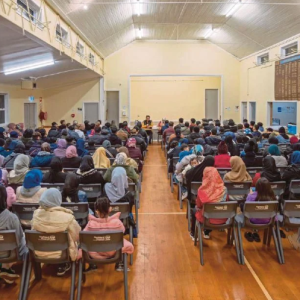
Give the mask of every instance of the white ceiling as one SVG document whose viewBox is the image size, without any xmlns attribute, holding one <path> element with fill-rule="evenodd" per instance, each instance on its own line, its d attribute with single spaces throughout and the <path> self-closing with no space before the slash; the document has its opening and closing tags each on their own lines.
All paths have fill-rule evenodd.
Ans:
<svg viewBox="0 0 300 300">
<path fill-rule="evenodd" d="M 45 43 L 26 32 L 24 36 L 21 29 L 15 25 L 1 17 L 0 18 L 0 84 L 21 85 L 21 78 L 34 77 L 37 83 L 37 87 L 43 89 L 50 87 L 60 86 L 79 81 L 85 81 L 99 78 L 99 75 L 91 70 L 80 64 L 64 54 L 60 55 L 59 51 L 51 47 Z M 8 75 L 3 72 L 8 70 L 48 60 L 54 60 L 56 64 L 41 68 Z"/>
<path fill-rule="evenodd" d="M 141 27 L 143 34 L 142 39 L 151 40 L 201 40 L 211 28 L 220 28 L 207 39 L 237 57 L 241 58 L 300 33 L 300 0 L 243 0 L 243 6 L 231 16 L 226 19 L 226 14 L 239 0 L 140 0 L 140 5 L 141 16 L 137 15 L 138 6 L 136 0 L 47 0 L 60 14 L 89 40 L 102 55 L 107 56 L 139 38 L 137 32 Z M 88 10 L 83 9 L 84 4 L 88 4 Z"/>
</svg>

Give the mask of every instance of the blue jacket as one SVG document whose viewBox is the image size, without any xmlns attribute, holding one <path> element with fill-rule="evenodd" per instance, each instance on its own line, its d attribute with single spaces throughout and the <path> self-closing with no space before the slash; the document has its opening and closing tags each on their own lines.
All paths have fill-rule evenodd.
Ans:
<svg viewBox="0 0 300 300">
<path fill-rule="evenodd" d="M 276 137 L 278 141 L 278 143 L 290 143 L 290 140 L 288 139 L 286 139 L 281 135 L 280 134 L 276 136 Z"/>
<path fill-rule="evenodd" d="M 42 151 L 40 151 L 32 160 L 30 166 L 30 168 L 37 167 L 49 167 L 52 159 L 54 156 L 54 154 L 52 154 Z"/>
<path fill-rule="evenodd" d="M 12 153 L 14 152 L 10 150 L 11 151 L 7 151 L 3 148 L 5 147 L 0 147 L 0 155 L 3 155 L 1 156 L 6 157 Z"/>
</svg>

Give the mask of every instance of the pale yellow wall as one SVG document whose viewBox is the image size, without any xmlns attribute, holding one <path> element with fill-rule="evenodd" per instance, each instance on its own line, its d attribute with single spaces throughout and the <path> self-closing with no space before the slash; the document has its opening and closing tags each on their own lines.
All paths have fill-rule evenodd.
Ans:
<svg viewBox="0 0 300 300">
<path fill-rule="evenodd" d="M 121 108 L 128 111 L 129 99 L 129 75 L 223 75 L 224 119 L 232 118 L 235 119 L 239 118 L 240 113 L 235 111 L 234 106 L 239 105 L 239 61 L 231 55 L 212 44 L 198 41 L 200 42 L 135 42 L 117 52 L 105 59 L 105 90 L 120 90 L 121 100 Z M 201 111 L 195 118 L 202 116 Z M 181 115 L 181 111 L 179 111 L 177 116 Z M 230 110 L 224 109 L 230 107 Z"/>
<path fill-rule="evenodd" d="M 152 120 L 155 121 L 161 120 L 164 116 L 171 120 L 178 121 L 178 116 L 188 120 L 194 116 L 201 118 L 205 118 L 205 89 L 219 89 L 219 98 L 220 100 L 221 88 L 221 77 L 189 77 L 175 76 L 171 77 L 167 76 L 165 77 L 132 77 L 130 89 L 131 97 L 130 108 L 131 106 L 130 113 L 131 120 L 143 120 L 148 113 L 150 115 Z"/>
<path fill-rule="evenodd" d="M 264 51 L 259 54 L 251 56 L 245 59 L 240 62 L 240 101 L 256 101 L 257 105 L 256 117 L 256 121 L 262 121 L 266 126 L 270 124 L 267 119 L 267 102 L 275 100 L 274 88 L 275 78 L 275 62 L 281 54 L 281 47 L 287 44 L 292 43 L 297 40 L 300 46 L 300 39 L 295 39 L 288 42 L 284 44 L 278 45 L 266 51 Z M 254 63 L 258 62 L 257 61 L 257 56 L 258 56 L 269 51 L 269 59 L 273 62 L 270 62 L 262 66 L 255 67 Z M 300 115 L 300 105 L 298 105 L 297 110 L 298 117 Z M 298 132 L 300 132 L 300 125 L 298 121 Z"/>
<path fill-rule="evenodd" d="M 48 114 L 48 120 L 46 121 L 46 125 L 50 125 L 54 121 L 58 122 L 63 119 L 67 122 L 71 122 L 76 119 L 79 123 L 83 123 L 83 111 L 78 111 L 78 108 L 83 108 L 83 102 L 99 102 L 100 98 L 100 85 L 99 80 L 94 80 L 82 83 L 78 83 L 75 85 L 69 85 L 65 87 L 60 87 L 60 88 L 44 90 L 45 98 L 45 110 Z M 70 117 L 74 112 L 75 118 Z M 95 119 L 90 121 L 96 121 Z"/>
</svg>

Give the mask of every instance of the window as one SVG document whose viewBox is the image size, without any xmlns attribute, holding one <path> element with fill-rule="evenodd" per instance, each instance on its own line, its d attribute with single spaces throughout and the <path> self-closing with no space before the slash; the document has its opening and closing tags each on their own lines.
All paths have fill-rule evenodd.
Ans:
<svg viewBox="0 0 300 300">
<path fill-rule="evenodd" d="M 297 53 L 298 53 L 298 43 L 296 42 L 293 43 L 288 45 L 281 48 L 282 56 L 285 57 L 293 55 Z"/>
<path fill-rule="evenodd" d="M 95 59 L 94 55 L 90 53 L 89 56 L 89 62 L 94 65 L 95 63 Z"/>
<path fill-rule="evenodd" d="M 28 0 L 29 12 L 28 14 L 28 9 L 26 0 L 17 0 L 17 5 L 19 6 L 17 11 L 18 13 L 24 15 L 22 16 L 28 20 L 31 19 L 32 22 L 36 23 L 40 7 L 31 0 Z"/>
<path fill-rule="evenodd" d="M 0 94 L 0 124 L 2 124 L 6 123 L 7 120 L 6 119 L 7 111 L 6 113 L 7 107 L 7 102 L 5 98 L 6 98 L 6 95 L 4 94 Z"/>
<path fill-rule="evenodd" d="M 56 39 L 60 42 L 67 46 L 71 46 L 70 45 L 68 42 L 68 34 L 67 30 L 66 30 L 61 26 L 58 24 L 57 23 L 56 30 Z"/>
<path fill-rule="evenodd" d="M 84 47 L 81 43 L 80 45 L 80 42 L 77 42 L 76 47 L 76 53 L 80 56 L 84 56 Z"/>
<path fill-rule="evenodd" d="M 257 57 L 257 63 L 258 65 L 262 65 L 268 62 L 269 62 L 269 53 L 266 53 Z"/>
</svg>

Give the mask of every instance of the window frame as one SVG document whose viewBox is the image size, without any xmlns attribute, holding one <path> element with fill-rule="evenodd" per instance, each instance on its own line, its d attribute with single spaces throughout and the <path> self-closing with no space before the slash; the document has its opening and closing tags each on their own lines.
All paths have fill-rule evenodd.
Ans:
<svg viewBox="0 0 300 300">
<path fill-rule="evenodd" d="M 89 55 L 89 63 L 92 63 L 90 64 L 95 65 L 95 55 L 90 52 Z"/>
<path fill-rule="evenodd" d="M 257 64 L 259 65 L 263 65 L 269 62 L 270 61 L 269 58 L 269 52 L 267 52 L 261 55 L 257 56 Z M 262 60 L 264 57 L 268 57 L 268 60 L 266 62 L 262 62 Z"/>
<path fill-rule="evenodd" d="M 81 43 L 79 42 L 81 41 L 77 41 L 76 46 L 76 54 L 80 56 L 80 57 L 84 57 L 84 53 L 85 49 L 83 44 Z M 80 51 L 81 50 L 83 51 Z"/>
<path fill-rule="evenodd" d="M 71 46 L 69 42 L 69 34 L 68 30 L 66 30 L 63 26 L 58 23 L 57 24 L 55 30 L 55 35 L 56 41 L 57 41 L 67 47 L 70 48 Z M 58 26 L 60 30 L 58 32 Z M 62 37 L 61 35 L 62 33 Z"/>
<path fill-rule="evenodd" d="M 9 122 L 9 95 L 6 93 L 4 93 L 0 92 L 0 95 L 3 96 L 4 96 L 4 109 L 0 108 L 0 111 L 4 111 L 4 123 L 0 123 L 1 128 L 2 127 L 5 127 Z"/>
<path fill-rule="evenodd" d="M 298 41 L 294 41 L 296 42 L 293 42 L 289 44 L 282 47 L 281 48 L 281 56 L 285 58 L 286 57 L 288 57 L 298 54 L 299 48 Z M 290 54 L 286 55 L 287 48 L 288 49 L 293 47 L 296 46 L 297 46 L 297 52 Z"/>
<path fill-rule="evenodd" d="M 38 28 L 43 29 L 44 27 L 44 25 L 42 23 L 42 10 L 40 6 L 32 0 L 28 0 L 29 10 L 31 15 L 29 17 L 27 10 L 28 9 L 27 6 L 26 0 L 17 0 L 16 4 L 18 5 L 17 13 L 27 20 L 32 22 L 35 24 L 37 24 Z M 24 10 L 22 15 L 21 10 L 21 9 L 18 7 L 22 7 L 25 11 Z M 37 20 L 38 14 L 39 14 L 39 20 Z"/>
</svg>

